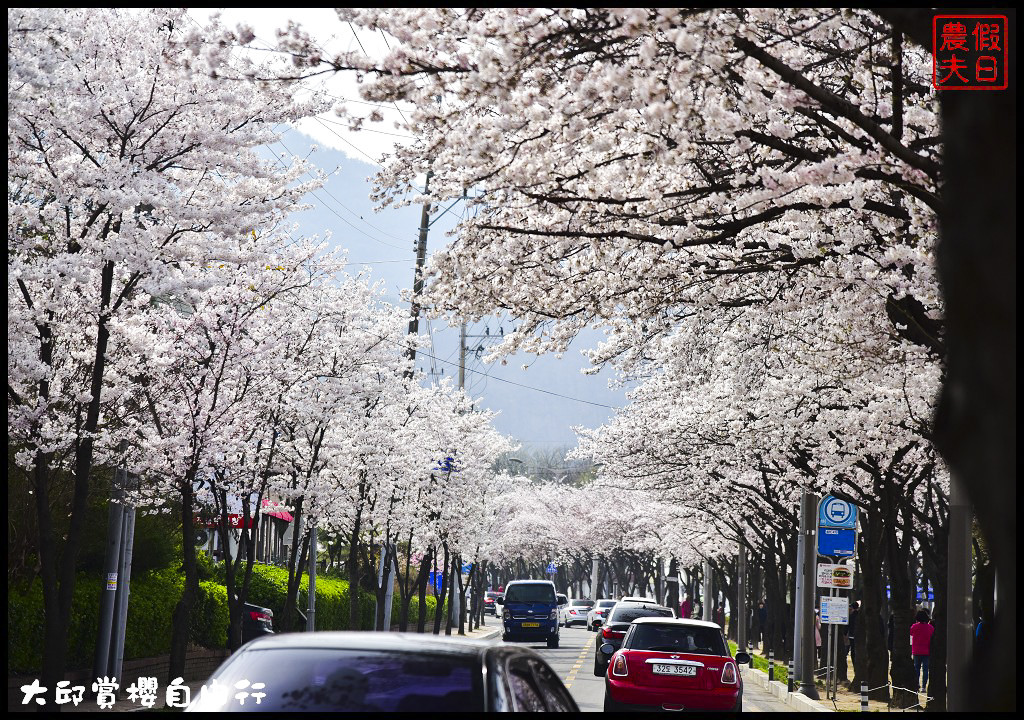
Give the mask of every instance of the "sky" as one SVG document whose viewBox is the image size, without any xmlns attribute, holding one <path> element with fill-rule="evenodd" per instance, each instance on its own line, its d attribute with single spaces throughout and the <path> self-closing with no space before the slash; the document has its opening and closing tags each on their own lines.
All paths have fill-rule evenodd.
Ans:
<svg viewBox="0 0 1024 720">
<path fill-rule="evenodd" d="M 355 79 L 341 73 L 310 80 L 306 87 L 345 105 L 350 112 L 367 115 L 376 109 L 384 117 L 383 122 L 365 124 L 362 131 L 354 132 L 332 111 L 299 121 L 293 128 L 282 128 L 281 141 L 267 148 L 268 156 L 287 162 L 290 155 L 303 157 L 330 175 L 325 185 L 304 200 L 313 207 L 291 217 L 303 235 L 330 236 L 330 243 L 347 251 L 350 273 L 366 272 L 373 281 L 381 282 L 384 300 L 408 309 L 409 303 L 401 300 L 403 289 L 412 288 L 421 204 L 378 210 L 369 198 L 374 174 L 380 169 L 379 159 L 412 136 L 402 127 L 408 108 L 362 102 Z M 607 368 L 594 375 L 583 375 L 579 370 L 590 365 L 580 350 L 595 346 L 604 336 L 593 328 L 582 333 L 560 360 L 553 356 L 518 355 L 507 358 L 507 364 L 482 362 L 490 336 L 509 331 L 515 323 L 491 318 L 467 326 L 466 389 L 480 407 L 500 412 L 494 423 L 498 430 L 518 440 L 526 450 L 545 451 L 577 444 L 572 426 L 595 427 L 611 419 L 613 409 L 625 405 L 625 391 L 608 387 L 612 374 Z M 230 28 L 243 21 L 254 29 L 257 47 L 271 48 L 277 30 L 292 20 L 310 30 L 326 54 L 362 48 L 373 56 L 387 50 L 383 35 L 356 30 L 327 9 L 270 10 L 225 9 L 221 21 Z M 421 316 L 420 332 L 430 336 L 430 346 L 417 354 L 417 365 L 432 379 L 458 377 L 459 330 L 442 320 L 425 321 Z M 427 243 L 428 256 L 453 241 L 452 233 L 464 211 L 463 202 L 432 211 Z M 213 11 L 191 8 L 188 14 L 202 25 Z"/>
</svg>

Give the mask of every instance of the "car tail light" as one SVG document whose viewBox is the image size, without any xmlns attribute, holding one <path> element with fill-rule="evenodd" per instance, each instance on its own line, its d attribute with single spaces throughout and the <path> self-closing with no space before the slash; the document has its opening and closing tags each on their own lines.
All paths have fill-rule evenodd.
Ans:
<svg viewBox="0 0 1024 720">
<path fill-rule="evenodd" d="M 623 677 L 628 675 L 628 671 L 624 654 L 619 653 L 616 657 L 612 667 L 612 674 L 618 676 Z"/>
<path fill-rule="evenodd" d="M 737 679 L 736 666 L 731 662 L 727 662 L 723 668 L 721 679 L 722 684 L 737 684 Z"/>
<path fill-rule="evenodd" d="M 263 621 L 271 621 L 272 616 L 260 611 L 250 611 L 250 616 L 251 620 L 256 622 Z"/>
<path fill-rule="evenodd" d="M 619 639 L 624 638 L 625 632 L 616 632 L 607 627 L 603 627 L 601 631 L 603 637 L 607 639 Z"/>
</svg>

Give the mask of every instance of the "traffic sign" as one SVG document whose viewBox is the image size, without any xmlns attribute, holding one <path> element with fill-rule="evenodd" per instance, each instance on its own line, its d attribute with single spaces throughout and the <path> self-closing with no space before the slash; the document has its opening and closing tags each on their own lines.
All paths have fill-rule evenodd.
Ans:
<svg viewBox="0 0 1024 720">
<path fill-rule="evenodd" d="M 818 509 L 818 527 L 856 528 L 857 510 L 855 505 L 830 495 L 827 495 L 820 501 Z"/>
<path fill-rule="evenodd" d="M 855 555 L 857 530 L 848 528 L 819 527 L 817 533 L 817 553 L 824 556 L 837 557 L 851 557 Z"/>
<path fill-rule="evenodd" d="M 822 596 L 820 606 L 820 620 L 822 624 L 848 624 L 849 620 L 849 600 L 846 596 L 838 597 Z"/>
<path fill-rule="evenodd" d="M 549 574 L 554 574 L 557 572 L 557 568 L 553 562 L 552 562 L 548 564 L 546 571 Z"/>
</svg>

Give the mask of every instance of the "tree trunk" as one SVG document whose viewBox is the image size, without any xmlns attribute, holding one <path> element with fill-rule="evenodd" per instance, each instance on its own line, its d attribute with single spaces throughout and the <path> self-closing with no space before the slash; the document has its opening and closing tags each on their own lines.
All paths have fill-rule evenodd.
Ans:
<svg viewBox="0 0 1024 720">
<path fill-rule="evenodd" d="M 882 543 L 883 533 L 881 513 L 874 509 L 870 514 L 861 515 L 861 526 L 859 555 L 861 567 L 866 569 L 861 573 L 863 588 L 863 601 L 858 618 L 856 639 L 857 645 L 856 675 L 859 680 L 867 682 L 872 691 L 871 699 L 889 702 L 888 681 L 888 654 L 882 616 L 884 585 L 882 576 L 872 568 L 880 568 L 883 551 Z"/>
<path fill-rule="evenodd" d="M 349 536 L 349 550 L 347 564 L 347 570 L 349 578 L 349 617 L 348 630 L 362 630 L 359 608 L 361 572 L 358 556 L 358 545 L 361 528 L 361 513 L 357 513 L 354 526 Z"/>
<path fill-rule="evenodd" d="M 450 559 L 447 543 L 443 541 L 442 545 L 443 553 L 443 563 L 441 571 L 441 585 L 437 599 L 433 629 L 433 634 L 439 635 L 441 630 L 441 625 L 444 620 L 446 604 L 445 598 L 448 585 L 448 567 Z"/>
<path fill-rule="evenodd" d="M 176 606 L 172 616 L 172 633 L 167 683 L 178 677 L 184 677 L 187 649 L 190 636 L 191 614 L 199 592 L 194 526 L 193 483 L 198 469 L 194 464 L 188 471 L 181 485 L 181 513 L 183 540 L 183 558 L 184 584 L 182 596 Z"/>
<path fill-rule="evenodd" d="M 426 588 L 429 581 L 430 567 L 433 562 L 434 552 L 432 548 L 430 552 L 426 553 L 421 560 L 420 571 L 417 579 L 418 597 L 419 602 L 417 624 L 417 633 L 425 633 L 426 614 L 427 610 L 426 597 Z"/>
</svg>

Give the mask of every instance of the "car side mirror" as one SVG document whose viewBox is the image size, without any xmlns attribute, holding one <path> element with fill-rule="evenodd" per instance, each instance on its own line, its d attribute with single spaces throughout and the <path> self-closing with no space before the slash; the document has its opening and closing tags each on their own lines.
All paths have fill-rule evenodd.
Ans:
<svg viewBox="0 0 1024 720">
<path fill-rule="evenodd" d="M 605 643 L 600 647 L 602 654 L 610 655 L 616 651 L 615 647 L 610 643 Z"/>
<path fill-rule="evenodd" d="M 735 657 L 735 661 L 739 664 L 745 664 L 749 665 L 751 662 L 751 657 L 747 652 L 739 651 Z"/>
</svg>

